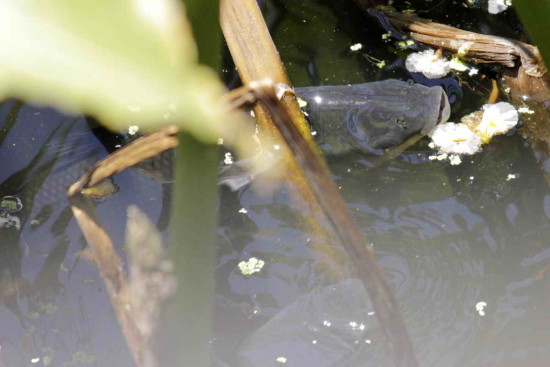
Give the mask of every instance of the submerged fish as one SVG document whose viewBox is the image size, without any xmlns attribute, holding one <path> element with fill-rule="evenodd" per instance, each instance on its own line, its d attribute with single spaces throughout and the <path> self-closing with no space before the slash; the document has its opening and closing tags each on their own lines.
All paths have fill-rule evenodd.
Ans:
<svg viewBox="0 0 550 367">
<path fill-rule="evenodd" d="M 450 113 L 450 105 L 446 94 L 440 86 L 431 87 L 392 79 L 381 81 L 352 85 L 334 86 L 322 86 L 295 88 L 295 94 L 307 103 L 306 109 L 316 140 L 327 154 L 340 154 L 356 151 L 381 154 L 383 149 L 398 146 L 417 134 L 428 135 L 437 124 L 448 121 Z M 134 167 L 160 182 L 171 182 L 173 178 L 172 166 L 173 152 L 167 152 L 138 164 Z M 250 162 L 240 160 L 233 165 L 222 168 L 220 176 L 220 184 L 227 186 L 234 190 L 249 183 L 252 178 L 249 172 Z"/>
<path fill-rule="evenodd" d="M 355 150 L 369 152 L 392 147 L 402 144 L 410 137 L 417 134 L 428 135 L 437 124 L 447 121 L 450 114 L 450 106 L 444 90 L 440 86 L 429 87 L 419 84 L 390 79 L 388 80 L 352 85 L 295 88 L 297 96 L 307 102 L 307 110 L 317 141 L 327 154 L 340 154 Z"/>
<path fill-rule="evenodd" d="M 338 154 L 356 150 L 368 152 L 401 144 L 411 136 L 419 133 L 427 135 L 437 123 L 446 121 L 449 115 L 449 104 L 442 87 L 427 87 L 396 80 L 386 80 L 355 85 L 296 88 L 296 94 L 308 102 L 309 117 L 318 142 L 327 154 Z M 26 134 L 48 134 L 57 138 L 49 138 L 33 160 L 38 167 L 30 166 L 1 186 L 6 186 L 3 195 L 27 196 L 24 206 L 31 210 L 35 195 L 42 184 L 44 188 L 36 198 L 39 205 L 41 201 L 56 202 L 66 202 L 66 187 L 77 179 L 91 164 L 90 159 L 103 143 L 107 152 L 125 140 L 119 136 L 107 143 L 112 134 L 99 135 L 100 128 L 90 129 L 86 126 L 88 119 L 75 119 L 77 125 L 64 127 L 64 116 L 48 109 L 48 120 L 39 112 L 25 116 L 18 125 L 31 126 L 41 123 L 41 131 L 30 131 Z M 174 153 L 170 151 L 139 164 L 134 167 L 160 183 L 173 182 L 173 167 Z M 220 183 L 235 190 L 249 183 L 252 178 L 246 167 L 246 161 L 240 161 L 220 169 Z M 110 181 L 105 181 L 97 187 L 88 189 L 83 193 L 89 196 L 100 197 L 116 193 L 119 189 Z M 47 176 L 51 184 L 43 185 Z M 85 165 L 81 164 L 83 159 L 87 160 Z M 36 180 L 43 175 L 44 179 Z"/>
</svg>

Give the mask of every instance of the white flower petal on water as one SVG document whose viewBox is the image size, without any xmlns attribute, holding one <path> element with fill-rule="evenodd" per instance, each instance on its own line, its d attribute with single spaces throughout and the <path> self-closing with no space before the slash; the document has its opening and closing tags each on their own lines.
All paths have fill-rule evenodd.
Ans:
<svg viewBox="0 0 550 367">
<path fill-rule="evenodd" d="M 485 316 L 485 312 L 484 310 L 487 305 L 487 303 L 483 301 L 481 301 L 476 304 L 476 310 L 479 314 L 481 316 Z"/>
<path fill-rule="evenodd" d="M 489 0 L 488 5 L 488 12 L 492 14 L 497 14 L 502 12 L 506 10 L 512 4 L 512 0 Z"/>
<path fill-rule="evenodd" d="M 354 44 L 350 46 L 350 50 L 356 52 L 354 51 L 358 51 L 362 49 L 363 47 L 364 46 L 360 43 L 355 43 L 357 44 Z"/>
<path fill-rule="evenodd" d="M 405 64 L 408 71 L 413 72 L 419 72 L 428 78 L 432 79 L 444 77 L 450 72 L 451 68 L 449 61 L 436 55 L 433 49 L 429 49 L 424 51 L 410 54 L 407 58 Z"/>
<path fill-rule="evenodd" d="M 471 130 L 464 124 L 457 124 L 449 121 L 448 123 L 440 124 L 436 127 L 432 135 L 433 142 L 441 153 L 456 154 L 462 154 L 469 155 L 474 154 L 480 150 L 481 140 L 478 135 Z"/>
<path fill-rule="evenodd" d="M 504 102 L 493 104 L 483 105 L 483 114 L 481 122 L 475 128 L 476 133 L 480 135 L 481 139 L 484 143 L 489 141 L 493 136 L 505 133 L 518 124 L 518 112 L 510 103 Z"/>
<path fill-rule="evenodd" d="M 243 275 L 251 275 L 257 272 L 260 272 L 263 267 L 266 264 L 263 260 L 255 258 L 256 257 L 252 257 L 246 261 L 241 261 L 238 265 L 239 270 L 240 270 Z"/>
<path fill-rule="evenodd" d="M 449 156 L 449 161 L 451 165 L 458 165 L 462 163 L 462 161 L 459 155 L 455 154 Z"/>
</svg>

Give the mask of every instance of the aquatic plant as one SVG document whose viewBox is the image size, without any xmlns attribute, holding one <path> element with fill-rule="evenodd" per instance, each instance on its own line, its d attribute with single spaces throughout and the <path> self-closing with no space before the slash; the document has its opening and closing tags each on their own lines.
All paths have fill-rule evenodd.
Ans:
<svg viewBox="0 0 550 367">
<path fill-rule="evenodd" d="M 419 72 L 428 78 L 432 79 L 441 78 L 447 75 L 451 69 L 450 63 L 432 49 L 410 54 L 407 58 L 405 64 L 408 71 L 413 72 Z"/>
<path fill-rule="evenodd" d="M 489 142 L 493 136 L 497 135 L 504 134 L 518 124 L 518 112 L 510 103 L 504 102 L 500 102 L 495 104 L 487 104 L 482 107 L 483 113 L 482 118 L 479 124 L 473 129 L 480 137 L 482 142 L 485 143 Z"/>
<path fill-rule="evenodd" d="M 438 148 L 441 153 L 454 154 L 464 154 L 469 155 L 474 154 L 480 150 L 481 142 L 480 137 L 464 124 L 449 122 L 436 126 L 436 127 L 432 134 L 432 138 L 434 145 Z"/>
<path fill-rule="evenodd" d="M 488 12 L 492 14 L 497 14 L 507 10 L 508 7 L 512 5 L 512 0 L 489 0 L 488 3 Z"/>
</svg>

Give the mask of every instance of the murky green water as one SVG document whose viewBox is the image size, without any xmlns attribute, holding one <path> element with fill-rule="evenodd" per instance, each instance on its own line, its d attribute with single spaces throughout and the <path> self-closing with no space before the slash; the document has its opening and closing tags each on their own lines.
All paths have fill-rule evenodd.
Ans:
<svg viewBox="0 0 550 367">
<path fill-rule="evenodd" d="M 529 146 L 519 134 L 496 138 L 481 152 L 457 166 L 429 159 L 431 153 L 424 140 L 394 160 L 374 167 L 377 157 L 354 154 L 329 158 L 330 169 L 358 225 L 373 246 L 377 259 L 396 294 L 421 366 L 519 366 L 534 367 L 550 365 L 550 283 L 548 279 L 550 268 L 550 192 Z M 24 206 L 20 212 L 6 213 L 13 221 L 0 229 L 0 366 L 133 366 L 96 267 L 81 254 L 86 245 L 64 198 L 64 189 L 88 167 L 118 143 L 90 133 L 90 123 L 82 118 L 70 119 L 50 110 L 7 102 L 1 104 L 0 196 L 19 195 Z M 382 366 L 382 339 L 372 307 L 360 284 L 353 278 L 334 282 L 326 271 L 327 264 L 351 275 L 350 264 L 336 260 L 317 250 L 310 234 L 296 226 L 300 215 L 284 188 L 261 197 L 248 187 L 236 192 L 221 189 L 215 327 L 212 338 L 213 366 Z M 458 76 L 432 81 L 405 71 L 402 58 L 409 52 L 380 37 L 385 32 L 372 17 L 366 17 L 345 1 L 273 1 L 265 3 L 266 17 L 295 86 L 355 83 L 392 78 L 444 86 L 453 104 L 453 120 L 482 106 L 490 91 L 489 78 Z M 170 188 L 129 169 L 115 178 L 121 192 L 97 205 L 98 214 L 115 243 L 123 244 L 126 207 L 135 203 L 163 228 L 166 216 L 165 194 Z M 466 29 L 519 38 L 522 30 L 511 11 L 492 17 L 483 10 L 463 7 L 462 1 L 435 1 L 393 2 L 399 9 L 416 8 L 419 15 Z M 237 265 L 254 257 L 265 262 L 260 271 L 245 277 Z M 357 42 L 364 46 L 358 53 L 349 49 Z"/>
</svg>

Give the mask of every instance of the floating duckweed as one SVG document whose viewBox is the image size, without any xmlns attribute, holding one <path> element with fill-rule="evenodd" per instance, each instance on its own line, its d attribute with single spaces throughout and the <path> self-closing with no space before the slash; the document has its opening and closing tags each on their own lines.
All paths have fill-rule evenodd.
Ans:
<svg viewBox="0 0 550 367">
<path fill-rule="evenodd" d="M 506 181 L 510 181 L 517 178 L 518 177 L 514 174 L 508 174 L 508 177 L 507 175 Z"/>
<path fill-rule="evenodd" d="M 406 40 L 402 41 L 399 41 L 397 44 L 398 46 L 402 48 L 406 48 L 410 46 L 414 45 L 414 41 L 412 40 Z"/>
<path fill-rule="evenodd" d="M 287 358 L 280 356 L 282 357 L 279 357 L 275 360 L 279 363 L 284 364 L 287 362 Z"/>
<path fill-rule="evenodd" d="M 357 51 L 361 50 L 363 46 L 361 43 L 357 43 L 355 44 L 354 44 L 350 46 L 350 50 L 354 52 Z"/>
<path fill-rule="evenodd" d="M 10 213 L 12 213 L 20 211 L 23 207 L 23 205 L 21 201 L 18 197 L 12 196 L 5 196 L 1 199 L 0 204 L 0 210 Z"/>
<path fill-rule="evenodd" d="M 266 264 L 263 260 L 253 257 L 246 261 L 241 261 L 238 265 L 238 267 L 243 275 L 251 275 L 255 273 L 260 272 L 263 267 Z"/>
<path fill-rule="evenodd" d="M 386 62 L 383 60 L 376 64 L 377 67 L 381 69 L 386 65 Z"/>
<path fill-rule="evenodd" d="M 464 62 L 459 59 L 455 57 L 453 57 L 450 62 L 449 65 L 451 69 L 462 72 L 469 70 L 469 68 Z"/>
</svg>

